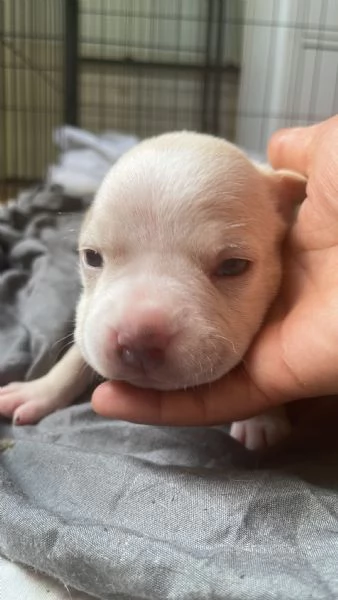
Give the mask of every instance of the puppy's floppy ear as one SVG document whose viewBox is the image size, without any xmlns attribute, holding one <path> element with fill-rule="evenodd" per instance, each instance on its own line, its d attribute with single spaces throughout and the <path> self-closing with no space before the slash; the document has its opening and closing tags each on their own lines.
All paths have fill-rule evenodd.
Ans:
<svg viewBox="0 0 338 600">
<path fill-rule="evenodd" d="M 298 207 L 306 197 L 306 188 L 307 180 L 301 175 L 295 172 L 288 170 L 275 170 L 268 165 L 256 165 L 266 178 L 268 184 L 271 189 L 272 198 L 276 200 L 276 206 L 278 211 L 286 222 L 290 223 L 294 218 Z"/>
</svg>

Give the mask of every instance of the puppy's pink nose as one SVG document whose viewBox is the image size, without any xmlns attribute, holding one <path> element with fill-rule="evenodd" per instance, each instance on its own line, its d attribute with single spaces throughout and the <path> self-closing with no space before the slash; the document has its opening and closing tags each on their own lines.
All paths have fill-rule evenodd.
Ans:
<svg viewBox="0 0 338 600">
<path fill-rule="evenodd" d="M 166 351 L 172 337 L 168 323 L 163 314 L 155 312 L 150 312 L 146 314 L 135 314 L 133 319 L 121 326 L 117 333 L 117 353 L 120 359 L 125 365 L 135 369 L 150 370 L 164 363 L 166 356 Z"/>
<path fill-rule="evenodd" d="M 126 365 L 136 369 L 142 368 L 144 370 L 148 370 L 164 363 L 165 357 L 165 348 L 158 345 L 160 344 L 148 346 L 147 345 L 139 346 L 134 346 L 132 342 L 127 345 L 118 345 L 117 352 L 122 362 Z"/>
</svg>

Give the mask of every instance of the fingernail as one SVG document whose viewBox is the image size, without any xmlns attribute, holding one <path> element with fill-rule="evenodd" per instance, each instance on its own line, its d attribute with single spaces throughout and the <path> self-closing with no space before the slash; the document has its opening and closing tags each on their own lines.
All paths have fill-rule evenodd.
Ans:
<svg viewBox="0 0 338 600">
<path fill-rule="evenodd" d="M 20 424 L 20 418 L 19 416 L 15 416 L 13 419 L 13 423 L 15 426 Z"/>
</svg>

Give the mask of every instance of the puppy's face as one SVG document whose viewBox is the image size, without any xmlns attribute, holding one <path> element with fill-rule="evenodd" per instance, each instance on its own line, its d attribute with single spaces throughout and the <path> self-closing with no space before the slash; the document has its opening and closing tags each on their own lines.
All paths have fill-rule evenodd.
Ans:
<svg viewBox="0 0 338 600">
<path fill-rule="evenodd" d="M 85 220 L 80 237 L 81 269 L 84 289 L 77 311 L 76 340 L 86 360 L 99 374 L 108 379 L 125 380 L 135 385 L 166 390 L 197 385 L 218 379 L 240 361 L 261 324 L 281 281 L 280 246 L 286 227 L 280 208 L 303 189 L 303 183 L 289 176 L 266 171 L 254 165 L 234 146 L 210 136 L 183 132 L 160 136 L 142 143 L 123 157 L 107 175 Z"/>
</svg>

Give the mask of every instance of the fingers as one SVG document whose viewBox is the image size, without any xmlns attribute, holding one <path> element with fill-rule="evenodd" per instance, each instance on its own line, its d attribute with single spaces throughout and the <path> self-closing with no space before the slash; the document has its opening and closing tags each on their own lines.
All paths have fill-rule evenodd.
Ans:
<svg viewBox="0 0 338 600">
<path fill-rule="evenodd" d="M 271 165 L 276 169 L 290 169 L 308 177 L 311 157 L 311 150 L 313 141 L 318 132 L 319 125 L 303 128 L 283 129 L 275 133 L 270 140 L 268 148 L 268 155 Z"/>
<path fill-rule="evenodd" d="M 312 157 L 318 149 L 318 143 L 326 139 L 327 143 L 336 146 L 338 127 L 338 116 L 334 116 L 320 123 L 311 126 L 286 129 L 279 130 L 271 137 L 268 148 L 268 157 L 273 167 L 277 169 L 288 169 L 293 170 L 307 177 L 309 173 Z"/>
<path fill-rule="evenodd" d="M 105 417 L 130 421 L 134 422 L 154 424 L 161 422 L 161 396 L 160 392 L 150 390 L 135 388 L 127 384 L 115 382 L 105 382 L 97 387 L 94 391 L 92 398 L 92 406 L 95 412 Z"/>
<path fill-rule="evenodd" d="M 243 418 L 255 413 L 269 409 L 274 401 L 264 395 L 252 382 L 241 368 L 234 371 L 230 375 L 211 385 L 207 385 L 185 391 L 163 392 L 152 390 L 138 389 L 124 383 L 115 383 L 107 382 L 99 386 L 94 392 L 92 399 L 93 409 L 99 414 L 106 417 L 141 423 L 178 426 L 203 426 L 220 424 Z"/>
</svg>

